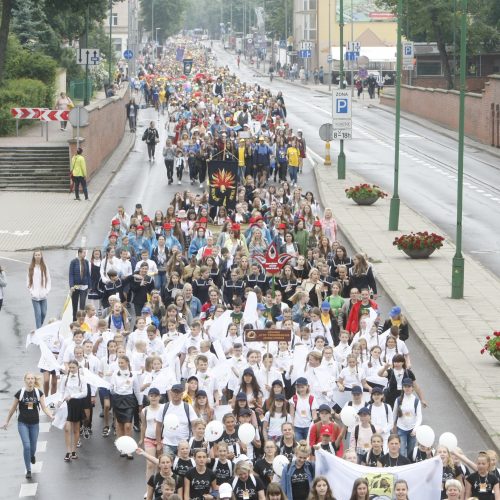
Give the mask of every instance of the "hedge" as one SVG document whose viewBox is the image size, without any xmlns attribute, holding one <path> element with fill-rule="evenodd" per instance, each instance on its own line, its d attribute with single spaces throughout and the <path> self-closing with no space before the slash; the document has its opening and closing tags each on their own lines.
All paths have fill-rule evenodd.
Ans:
<svg viewBox="0 0 500 500">
<path fill-rule="evenodd" d="M 16 127 L 15 122 L 10 113 L 10 109 L 16 107 L 43 107 L 52 108 L 53 100 L 53 87 L 45 84 L 39 80 L 20 78 L 22 79 L 6 80 L 0 90 L 0 136 L 13 134 Z M 20 120 L 20 126 L 33 124 L 33 120 Z"/>
</svg>

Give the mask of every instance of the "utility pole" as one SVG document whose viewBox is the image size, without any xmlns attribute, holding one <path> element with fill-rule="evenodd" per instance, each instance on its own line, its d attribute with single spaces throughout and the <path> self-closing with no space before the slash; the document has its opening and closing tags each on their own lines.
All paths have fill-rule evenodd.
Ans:
<svg viewBox="0 0 500 500">
<path fill-rule="evenodd" d="M 344 90 L 344 62 L 343 64 L 344 56 L 344 37 L 343 39 L 344 31 L 344 25 L 343 2 L 345 0 L 340 0 L 340 17 L 339 21 L 340 33 L 340 39 L 339 43 L 340 47 L 339 74 L 339 88 Z M 342 138 L 340 141 L 340 151 L 338 157 L 338 179 L 345 179 L 346 171 L 346 157 L 344 151 L 344 141 Z M 332 93 L 332 101 L 333 99 L 333 91 Z"/>
<path fill-rule="evenodd" d="M 396 93 L 395 138 L 395 153 L 394 168 L 393 195 L 390 203 L 389 230 L 394 231 L 398 230 L 400 205 L 400 200 L 398 192 L 399 176 L 399 166 L 400 126 L 400 113 L 401 87 L 402 53 L 401 33 L 402 27 L 403 4 L 403 0 L 398 0 L 397 13 L 397 44 Z"/>
<path fill-rule="evenodd" d="M 153 44 L 154 34 L 154 6 L 155 0 L 152 0 L 151 11 L 151 41 Z"/>
<path fill-rule="evenodd" d="M 353 47 L 354 39 L 354 17 L 353 4 L 353 0 L 351 0 L 351 39 L 352 45 Z M 351 73 L 351 98 L 353 98 L 354 94 L 354 81 L 353 77 L 354 71 L 353 64 L 354 66 L 354 61 L 352 60 L 350 61 Z"/>
<path fill-rule="evenodd" d="M 461 23 L 460 46 L 460 89 L 459 112 L 459 135 L 458 158 L 457 181 L 457 206 L 456 239 L 455 237 L 456 251 L 452 263 L 452 299 L 462 299 L 464 290 L 464 259 L 462 253 L 462 220 L 464 157 L 464 133 L 465 111 L 466 71 L 467 31 L 467 0 L 461 0 Z"/>
</svg>

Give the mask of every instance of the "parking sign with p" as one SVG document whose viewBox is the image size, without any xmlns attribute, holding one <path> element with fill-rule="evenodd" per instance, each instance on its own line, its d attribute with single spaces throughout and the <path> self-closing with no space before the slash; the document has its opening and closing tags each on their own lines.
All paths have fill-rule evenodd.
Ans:
<svg viewBox="0 0 500 500">
<path fill-rule="evenodd" d="M 334 117 L 343 118 L 350 118 L 352 114 L 351 110 L 351 106 L 350 91 L 345 89 L 336 89 L 334 92 Z"/>
<path fill-rule="evenodd" d="M 337 98 L 336 101 L 336 113 L 339 114 L 347 114 L 349 110 L 349 104 L 348 99 L 342 98 Z"/>
</svg>

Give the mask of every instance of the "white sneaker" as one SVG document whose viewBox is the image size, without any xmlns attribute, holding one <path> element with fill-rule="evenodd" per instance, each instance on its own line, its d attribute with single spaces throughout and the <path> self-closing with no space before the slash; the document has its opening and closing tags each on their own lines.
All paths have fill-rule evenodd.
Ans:
<svg viewBox="0 0 500 500">
<path fill-rule="evenodd" d="M 203 183 L 200 183 L 199 186 L 199 188 L 203 188 Z"/>
<path fill-rule="evenodd" d="M 179 185 L 181 185 L 181 181 L 179 179 L 178 184 Z"/>
</svg>

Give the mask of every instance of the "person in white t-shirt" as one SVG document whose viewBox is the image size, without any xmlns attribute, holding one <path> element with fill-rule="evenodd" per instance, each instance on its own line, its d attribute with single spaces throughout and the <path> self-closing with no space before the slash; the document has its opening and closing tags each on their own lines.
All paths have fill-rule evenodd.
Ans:
<svg viewBox="0 0 500 500">
<path fill-rule="evenodd" d="M 156 431 L 157 451 L 174 456 L 177 454 L 177 449 L 180 442 L 184 440 L 188 440 L 191 434 L 191 423 L 198 418 L 192 406 L 182 401 L 182 397 L 184 393 L 184 388 L 182 384 L 174 384 L 171 389 L 170 394 L 170 402 L 166 404 L 162 413 L 156 416 Z M 165 425 L 168 415 L 174 415 L 178 418 L 178 423 L 175 429 Z"/>
<path fill-rule="evenodd" d="M 313 395 L 310 394 L 308 382 L 305 377 L 299 377 L 296 381 L 296 394 L 289 400 L 290 406 L 290 413 L 294 420 L 294 426 L 296 438 L 297 441 L 307 439 L 309 429 L 311 425 L 312 421 L 316 420 L 318 405 Z"/>
</svg>

